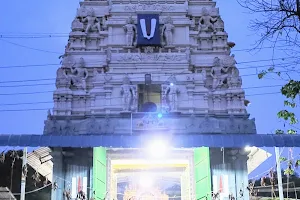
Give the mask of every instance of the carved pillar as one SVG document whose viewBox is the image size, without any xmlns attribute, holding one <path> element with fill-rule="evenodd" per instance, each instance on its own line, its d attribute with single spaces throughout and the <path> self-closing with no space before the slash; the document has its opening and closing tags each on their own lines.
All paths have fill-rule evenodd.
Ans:
<svg viewBox="0 0 300 200">
<path fill-rule="evenodd" d="M 241 113 L 245 113 L 246 112 L 245 107 L 245 103 L 244 105 L 245 98 L 244 94 L 241 94 L 240 97 L 240 103 Z"/>
<path fill-rule="evenodd" d="M 197 47 L 201 50 L 211 50 L 212 48 L 212 46 L 211 35 L 207 33 L 201 33 L 199 37 L 200 38 L 199 41 L 199 47 Z"/>
<path fill-rule="evenodd" d="M 96 99 L 95 94 L 91 94 L 90 96 L 91 106 L 91 114 L 94 114 L 95 112 L 95 101 Z"/>
<path fill-rule="evenodd" d="M 194 112 L 194 93 L 195 85 L 190 83 L 190 85 L 189 83 L 186 87 L 187 89 L 188 99 L 189 111 L 190 113 Z M 199 100 L 200 99 L 196 100 L 199 101 Z"/>
<path fill-rule="evenodd" d="M 56 148 L 51 152 L 52 158 L 53 156 L 52 162 L 53 160 L 53 182 L 56 182 L 58 187 L 59 188 L 55 190 L 51 190 L 51 200 L 63 200 L 63 193 L 65 188 L 64 177 L 64 172 L 63 163 L 64 165 L 62 151 L 60 148 Z"/>
<path fill-rule="evenodd" d="M 232 103 L 231 98 L 231 94 L 226 94 L 227 106 L 227 110 L 229 114 L 233 112 L 231 110 L 232 108 Z"/>
<path fill-rule="evenodd" d="M 71 33 L 70 36 L 70 46 L 69 48 L 74 51 L 80 51 L 85 50 L 86 46 L 85 41 L 86 41 L 86 37 L 85 33 L 81 33 L 83 32 L 79 33 Z"/>
<path fill-rule="evenodd" d="M 104 85 L 105 98 L 105 102 L 104 109 L 106 113 L 110 113 L 110 109 L 112 105 L 111 106 L 112 94 L 113 86 L 111 85 Z M 115 106 L 117 106 L 116 104 Z"/>
<path fill-rule="evenodd" d="M 219 95 L 214 95 L 213 98 L 214 110 L 216 111 L 220 111 L 221 109 L 221 96 Z"/>
<path fill-rule="evenodd" d="M 112 44 L 113 43 L 112 38 L 113 40 L 113 32 L 112 27 L 108 27 L 108 45 Z"/>
<path fill-rule="evenodd" d="M 72 95 L 68 94 L 64 94 L 54 93 L 54 111 L 54 115 L 71 115 L 71 103 L 70 98 L 71 100 Z"/>
<path fill-rule="evenodd" d="M 132 90 L 132 100 L 131 107 L 131 111 L 137 111 L 138 105 L 138 93 L 137 89 L 138 90 L 136 85 L 133 85 L 131 86 Z"/>
<path fill-rule="evenodd" d="M 86 43 L 86 49 L 91 50 L 97 50 L 98 48 L 98 36 L 100 35 L 96 34 L 91 34 L 87 40 Z"/>
<path fill-rule="evenodd" d="M 213 50 L 217 51 L 219 50 L 220 52 L 220 50 L 224 51 L 227 46 L 227 34 L 223 32 L 219 32 L 215 34 L 212 37 L 212 42 L 213 42 L 212 46 Z"/>
<path fill-rule="evenodd" d="M 166 91 L 168 86 L 164 84 L 162 85 L 161 86 L 161 99 L 162 97 L 161 104 L 161 112 L 165 113 L 169 111 L 169 108 L 167 104 L 167 96 Z"/>
<path fill-rule="evenodd" d="M 58 107 L 59 109 L 58 105 L 59 107 L 58 103 L 59 105 L 58 99 L 58 95 L 54 94 L 53 95 L 54 106 L 53 109 L 53 115 L 58 115 Z"/>
<path fill-rule="evenodd" d="M 68 94 L 66 98 L 66 108 L 65 106 L 66 110 L 66 115 L 71 115 L 72 113 L 72 100 L 73 96 L 70 94 Z"/>
</svg>

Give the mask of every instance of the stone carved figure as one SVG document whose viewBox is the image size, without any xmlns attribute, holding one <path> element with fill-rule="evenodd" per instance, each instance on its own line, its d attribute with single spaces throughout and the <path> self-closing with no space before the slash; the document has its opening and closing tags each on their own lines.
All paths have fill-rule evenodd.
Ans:
<svg viewBox="0 0 300 200">
<path fill-rule="evenodd" d="M 71 68 L 75 66 L 76 64 L 76 63 L 73 58 L 74 57 L 69 56 L 71 55 L 65 54 L 62 56 L 63 59 L 61 63 L 63 66 L 61 67 L 66 68 Z"/>
<path fill-rule="evenodd" d="M 165 45 L 168 46 L 172 46 L 173 42 L 173 31 L 175 27 L 173 24 L 172 20 L 170 16 L 168 16 L 165 21 L 165 23 L 162 28 L 162 35 L 165 40 Z"/>
<path fill-rule="evenodd" d="M 100 20 L 96 17 L 93 9 L 91 9 L 88 13 L 88 14 L 82 21 L 83 23 L 87 23 L 86 29 L 85 32 L 87 33 L 91 31 L 95 28 L 97 28 L 97 29 L 100 34 L 101 28 Z"/>
<path fill-rule="evenodd" d="M 222 60 L 224 61 L 222 62 L 224 67 L 228 67 L 228 68 L 236 66 L 234 65 L 237 64 L 236 60 L 235 59 L 235 55 L 233 54 L 230 56 L 228 56 Z"/>
<path fill-rule="evenodd" d="M 70 135 L 74 134 L 75 128 L 72 123 L 70 118 L 67 118 L 65 124 L 63 128 L 63 134 L 66 135 Z"/>
<path fill-rule="evenodd" d="M 213 79 L 212 88 L 212 89 L 216 89 L 217 87 L 222 86 L 222 85 L 227 83 L 228 74 L 227 73 L 229 68 L 227 67 L 223 67 L 223 65 L 218 57 L 215 57 L 214 60 L 213 66 L 211 70 L 211 75 Z"/>
<path fill-rule="evenodd" d="M 218 32 L 219 30 L 219 32 L 223 32 L 224 30 L 224 21 L 220 18 L 222 17 L 218 17 L 215 23 L 214 24 L 214 30 Z"/>
<path fill-rule="evenodd" d="M 173 112 L 177 111 L 178 103 L 178 95 L 180 92 L 180 91 L 176 85 L 172 83 L 170 83 L 167 87 L 165 91 L 165 95 L 164 95 L 166 99 L 166 101 L 169 111 Z"/>
<path fill-rule="evenodd" d="M 79 18 L 76 17 L 73 21 L 72 23 L 72 27 L 71 28 L 73 32 L 78 32 L 76 31 L 81 32 L 84 30 L 84 26 L 82 22 L 81 22 Z"/>
<path fill-rule="evenodd" d="M 136 30 L 136 25 L 135 25 L 133 20 L 131 16 L 127 19 L 127 24 L 123 26 L 124 30 L 126 33 L 126 45 L 127 47 L 131 47 L 134 46 L 134 41 Z"/>
<path fill-rule="evenodd" d="M 61 67 L 57 69 L 56 76 L 56 88 L 69 88 L 70 86 L 70 81 L 69 77 L 68 77 L 66 72 L 65 69 L 64 69 Z"/>
<path fill-rule="evenodd" d="M 85 6 L 83 6 L 77 9 L 77 17 L 86 17 L 88 15 L 88 11 Z"/>
<path fill-rule="evenodd" d="M 76 87 L 81 89 L 86 90 L 86 80 L 88 76 L 88 72 L 86 68 L 85 67 L 84 59 L 82 58 L 80 58 L 78 65 L 79 66 L 72 67 L 70 68 L 71 74 L 67 74 L 71 81 L 71 85 L 77 86 Z"/>
<path fill-rule="evenodd" d="M 232 87 L 236 88 L 241 86 L 242 84 L 242 80 L 239 74 L 239 70 L 235 67 L 232 67 L 231 70 L 231 72 L 229 80 L 229 85 Z"/>
<path fill-rule="evenodd" d="M 214 23 L 218 20 L 210 16 L 210 14 L 208 10 L 204 7 L 202 10 L 202 15 L 199 20 L 199 28 L 198 26 L 199 32 L 202 32 L 215 31 L 214 27 Z"/>
<path fill-rule="evenodd" d="M 88 120 L 87 127 L 87 132 L 91 134 L 100 134 L 101 132 L 101 126 L 97 121 L 95 116 L 94 115 Z"/>
<path fill-rule="evenodd" d="M 126 76 L 123 80 L 123 85 L 121 87 L 121 91 L 123 107 L 123 111 L 132 111 L 135 107 L 136 102 L 137 98 L 135 88 L 131 84 L 129 78 Z"/>
</svg>

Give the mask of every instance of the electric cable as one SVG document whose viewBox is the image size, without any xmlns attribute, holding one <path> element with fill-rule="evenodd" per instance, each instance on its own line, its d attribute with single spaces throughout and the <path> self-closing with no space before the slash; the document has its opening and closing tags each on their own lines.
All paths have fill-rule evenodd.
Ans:
<svg viewBox="0 0 300 200">
<path fill-rule="evenodd" d="M 37 192 L 46 188 L 53 185 L 51 184 L 53 183 L 50 183 L 42 187 L 38 188 L 37 189 L 26 192 L 25 191 L 25 195 Z M 21 194 L 21 193 L 11 193 L 16 196 L 22 195 Z"/>
<path fill-rule="evenodd" d="M 21 103 L 23 102 L 17 103 L 12 103 L 4 104 L 0 104 L 0 106 L 7 106 L 22 105 L 39 104 L 55 103 L 52 101 L 45 101 L 43 102 L 27 102 Z M 265 88 L 278 87 L 282 87 L 282 85 L 272 85 L 268 86 L 260 86 L 252 87 L 240 88 L 244 90 L 249 89 L 258 89 Z M 38 94 L 36 93 L 12 93 L 11 95 L 15 95 L 32 94 Z M 46 91 L 44 92 L 39 92 L 42 93 L 52 93 L 55 91 Z M 229 91 L 231 90 L 235 91 L 237 89 L 228 89 L 225 91 Z M 113 97 L 115 98 L 110 98 L 113 99 L 118 99 L 123 97 Z M 11 94 L 0 94 L 0 96 L 3 95 L 9 95 Z M 151 94 L 150 96 L 152 96 Z M 155 96 L 154 94 L 153 96 Z"/>
<path fill-rule="evenodd" d="M 20 44 L 13 42 L 8 41 L 0 38 L 0 42 L 1 41 L 17 46 L 30 49 L 33 50 L 39 51 L 47 53 L 53 53 L 63 55 L 64 53 L 57 52 L 51 51 L 35 48 Z M 268 61 L 281 60 L 293 58 L 294 59 L 299 57 L 294 56 L 290 56 L 290 57 L 277 58 L 269 59 L 264 59 L 262 60 L 252 61 L 238 62 L 239 64 L 243 64 L 257 62 L 263 62 Z"/>
<path fill-rule="evenodd" d="M 14 34 L 2 34 L 4 33 L 0 34 L 0 38 L 9 39 L 38 39 L 51 38 L 49 39 L 56 38 L 60 38 L 64 37 L 66 38 L 70 37 L 70 33 L 32 33 Z M 232 49 L 232 51 L 249 51 L 254 50 L 250 48 L 246 48 L 244 49 L 235 49 L 237 50 Z M 281 45 L 277 46 L 274 46 L 277 48 L 287 47 L 291 47 L 291 45 Z M 257 48 L 260 49 L 266 49 L 273 48 L 275 47 L 273 46 L 268 46 L 264 47 Z M 111 36 L 122 36 L 125 34 L 111 34 Z M 70 31 L 71 33 L 71 30 Z"/>
<path fill-rule="evenodd" d="M 35 108 L 19 109 L 1 109 L 0 112 L 10 112 L 27 111 L 44 111 L 51 110 L 54 108 L 49 108 L 49 107 L 47 108 Z M 270 92 L 268 93 L 261 93 L 246 95 L 247 97 L 252 96 L 270 95 L 277 94 L 281 94 L 281 92 Z M 85 106 L 83 107 L 75 107 L 78 108 L 94 108 L 93 106 Z M 110 104 L 110 106 L 123 106 L 123 104 Z M 114 100 L 118 98 L 122 98 L 120 97 L 116 97 L 114 98 L 110 98 L 110 99 Z M 201 98 L 197 99 L 196 97 L 195 99 L 192 100 L 204 100 Z M 190 100 L 181 100 L 181 102 L 188 101 Z M 95 106 L 96 109 L 97 108 L 100 106 Z"/>
<path fill-rule="evenodd" d="M 60 38 L 68 38 L 70 37 L 70 33 L 57 33 L 59 34 L 51 33 L 41 33 L 40 35 L 36 33 L 32 34 L 30 33 L 26 33 L 28 34 L 0 34 L 0 38 L 9 39 L 35 39 Z M 240 51 L 250 51 L 255 49 L 251 48 L 246 48 L 242 49 L 232 49 L 231 51 L 239 52 Z M 258 48 L 259 50 L 263 49 L 267 49 L 274 48 L 274 46 L 265 46 L 267 47 L 262 47 Z M 291 45 L 278 45 L 280 46 L 275 46 L 275 48 L 291 47 Z M 110 36 L 121 36 L 125 34 L 123 34 L 113 34 Z"/>
<path fill-rule="evenodd" d="M 1 65 L 0 69 L 5 69 L 22 68 L 26 68 L 39 67 L 56 66 L 62 66 L 62 64 L 56 63 L 58 64 L 52 63 L 48 63 L 50 64 L 36 64 L 20 65 L 2 66 Z M 244 69 L 262 68 L 267 67 L 271 67 L 275 65 L 273 64 L 269 64 L 265 65 L 261 65 L 255 66 L 257 65 L 251 66 L 241 67 L 237 67 L 239 70 Z M 283 65 L 291 65 L 295 64 L 296 65 L 300 64 L 300 61 L 294 61 L 290 62 L 282 63 L 277 63 L 276 62 L 275 67 L 279 67 Z M 103 64 L 102 60 L 101 62 L 100 60 L 99 63 L 95 62 L 84 62 L 87 64 Z M 243 65 L 243 63 L 239 62 L 241 63 L 236 63 L 236 65 Z M 252 61 L 248 61 L 246 62 L 250 62 Z M 286 57 L 289 59 L 291 58 Z M 166 63 L 161 63 L 164 64 Z M 270 61 L 272 61 L 271 59 Z M 89 68 L 88 66 L 87 68 Z"/>
<path fill-rule="evenodd" d="M 132 73 L 125 73 L 128 75 L 134 75 L 143 74 L 143 78 L 146 73 L 153 74 L 154 74 L 156 75 L 153 75 L 151 76 L 158 77 L 165 75 L 169 72 L 174 72 L 174 69 L 167 70 L 163 70 L 162 72 L 161 67 L 159 70 L 144 72 L 139 72 L 135 73 L 131 72 Z M 0 81 L 0 84 L 15 83 L 35 82 L 44 81 L 48 81 L 55 80 L 57 79 L 53 77 L 54 78 L 31 79 L 15 80 L 12 80 Z M 182 72 L 171 73 L 167 75 L 192 75 L 196 74 L 198 73 L 194 73 L 190 72 L 191 73 L 184 72 L 188 70 L 182 70 Z M 292 70 L 284 70 L 286 71 L 281 71 L 267 72 L 271 74 L 280 73 L 287 73 L 291 71 Z M 240 77 L 253 76 L 260 74 L 256 72 L 256 73 L 240 75 Z M 121 73 L 116 73 L 114 74 L 109 74 L 112 75 L 121 75 Z M 0 85 L 0 87 L 7 87 L 4 85 Z M 16 87 L 14 86 L 8 86 L 11 87 Z M 156 74 L 155 73 L 159 73 L 161 74 Z M 300 69 L 299 72 L 300 74 Z M 298 72 L 297 70 L 296 72 Z M 35 83 L 34 85 L 36 85 Z"/>
</svg>

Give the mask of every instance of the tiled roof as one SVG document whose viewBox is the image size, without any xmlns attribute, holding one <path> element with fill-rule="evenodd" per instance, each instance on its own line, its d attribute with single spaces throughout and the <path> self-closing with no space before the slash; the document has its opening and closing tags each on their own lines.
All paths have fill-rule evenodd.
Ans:
<svg viewBox="0 0 300 200">
<path fill-rule="evenodd" d="M 8 188 L 4 187 L 0 187 L 0 200 L 16 200 L 16 198 L 12 194 Z"/>
</svg>

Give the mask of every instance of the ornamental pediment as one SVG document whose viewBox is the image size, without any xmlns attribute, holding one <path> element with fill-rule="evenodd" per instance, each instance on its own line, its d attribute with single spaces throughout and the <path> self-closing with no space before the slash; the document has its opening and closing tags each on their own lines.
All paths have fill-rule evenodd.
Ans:
<svg viewBox="0 0 300 200">
<path fill-rule="evenodd" d="M 144 53 L 120 53 L 116 54 L 113 54 L 112 57 L 113 58 L 111 62 L 112 63 L 115 61 L 120 62 L 139 63 L 148 63 L 157 62 L 166 63 L 164 62 L 173 63 L 184 63 L 188 62 L 187 57 L 187 55 L 182 53 L 183 54 L 177 53 L 150 53 L 152 54 Z"/>
<path fill-rule="evenodd" d="M 139 3 L 141 4 L 135 4 L 113 5 L 111 11 L 114 12 L 118 11 L 119 12 L 129 12 L 148 11 L 161 12 L 165 11 L 172 12 L 186 12 L 187 8 L 188 7 L 184 4 L 165 4 L 157 3 L 145 4 Z"/>
</svg>

